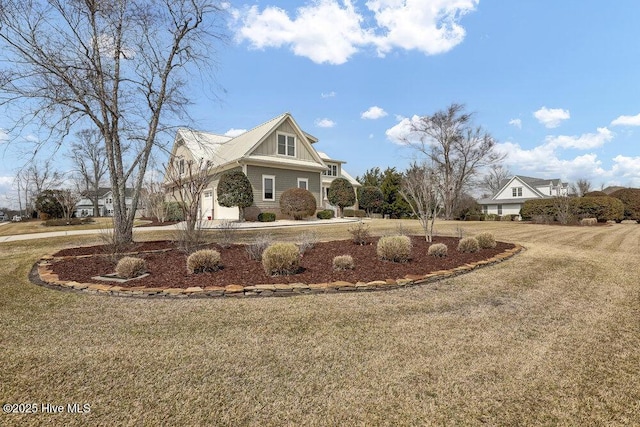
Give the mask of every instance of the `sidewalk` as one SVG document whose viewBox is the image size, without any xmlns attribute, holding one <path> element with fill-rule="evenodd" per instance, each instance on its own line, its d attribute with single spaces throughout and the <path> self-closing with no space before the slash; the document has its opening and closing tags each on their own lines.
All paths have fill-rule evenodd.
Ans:
<svg viewBox="0 0 640 427">
<path fill-rule="evenodd" d="M 355 222 L 360 220 L 356 218 L 335 218 L 328 220 L 303 220 L 299 221 L 289 220 L 281 220 L 267 223 L 255 222 L 233 222 L 233 227 L 240 230 L 247 229 L 264 229 L 277 227 L 316 226 Z M 104 230 L 97 229 L 93 230 L 76 230 L 58 231 L 4 236 L 0 236 L 0 243 L 38 239 L 44 239 L 52 237 L 60 237 L 80 235 L 98 235 L 104 233 Z M 182 227 L 184 223 L 180 223 L 172 225 L 164 226 L 142 227 L 133 228 L 134 236 L 139 233 L 158 231 L 172 231 Z M 201 224 L 201 228 L 207 230 L 213 230 L 222 228 L 226 226 L 222 221 L 205 221 Z"/>
</svg>

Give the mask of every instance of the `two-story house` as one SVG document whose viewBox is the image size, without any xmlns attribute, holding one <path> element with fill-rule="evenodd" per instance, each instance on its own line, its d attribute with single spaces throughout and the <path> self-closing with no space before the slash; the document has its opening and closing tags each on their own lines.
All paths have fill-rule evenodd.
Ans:
<svg viewBox="0 0 640 427">
<path fill-rule="evenodd" d="M 262 212 L 273 212 L 280 218 L 279 200 L 282 193 L 289 188 L 296 187 L 307 189 L 316 197 L 318 209 L 333 209 L 325 198 L 332 180 L 342 176 L 347 179 L 356 187 L 360 186 L 342 167 L 345 162 L 329 158 L 326 154 L 316 151 L 313 145 L 318 142 L 317 138 L 303 131 L 289 113 L 284 113 L 240 135 L 233 137 L 185 129 L 179 129 L 176 135 L 171 153 L 172 160 L 178 163 L 178 173 L 186 173 L 184 166 L 187 162 L 206 166 L 207 171 L 212 175 L 210 185 L 203 192 L 200 207 L 200 216 L 204 219 L 239 219 L 238 209 L 220 206 L 217 201 L 217 184 L 221 173 L 232 170 L 240 170 L 247 176 L 252 185 L 254 205 L 245 209 L 245 219 L 253 220 Z M 165 175 L 165 185 L 170 188 L 170 179 Z"/>
<path fill-rule="evenodd" d="M 509 215 L 519 215 L 523 204 L 526 200 L 548 198 L 568 195 L 568 184 L 563 182 L 559 179 L 542 179 L 516 175 L 511 178 L 503 181 L 501 188 L 491 197 L 478 200 L 484 214 Z"/>
<path fill-rule="evenodd" d="M 75 217 L 92 217 L 101 216 L 108 217 L 113 216 L 113 194 L 111 188 L 106 188 L 100 187 L 97 192 L 98 204 L 98 209 L 96 212 L 93 200 L 93 192 L 84 192 L 81 196 L 81 200 L 76 204 L 75 211 Z M 132 194 L 133 190 L 128 188 L 125 193 L 125 202 L 128 210 L 131 208 L 132 202 Z"/>
</svg>

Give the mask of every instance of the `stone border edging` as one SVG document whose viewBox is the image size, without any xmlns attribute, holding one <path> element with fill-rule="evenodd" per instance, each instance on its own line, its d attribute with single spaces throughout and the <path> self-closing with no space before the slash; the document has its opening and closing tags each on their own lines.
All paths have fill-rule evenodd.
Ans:
<svg viewBox="0 0 640 427">
<path fill-rule="evenodd" d="M 42 257 L 33 267 L 30 277 L 32 283 L 53 289 L 77 291 L 114 296 L 166 298 L 245 297 L 288 296 L 307 294 L 372 291 L 387 290 L 413 286 L 434 282 L 466 273 L 478 268 L 502 262 L 516 255 L 525 248 L 516 243 L 514 248 L 509 249 L 491 258 L 451 269 L 432 272 L 425 275 L 408 275 L 403 278 L 354 283 L 342 281 L 312 284 L 299 283 L 283 284 L 260 284 L 247 286 L 232 284 L 223 287 L 219 286 L 179 288 L 161 287 L 150 288 L 146 287 L 122 287 L 103 284 L 85 283 L 60 280 L 50 267 L 56 258 L 50 255 Z M 72 257 L 59 257 L 63 259 Z"/>
</svg>

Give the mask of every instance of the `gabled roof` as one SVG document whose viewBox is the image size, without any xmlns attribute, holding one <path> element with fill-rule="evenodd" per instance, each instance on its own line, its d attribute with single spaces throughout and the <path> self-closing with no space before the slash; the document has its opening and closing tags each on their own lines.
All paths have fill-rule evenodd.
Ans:
<svg viewBox="0 0 640 427">
<path fill-rule="evenodd" d="M 211 160 L 217 165 L 222 166 L 235 162 L 250 155 L 253 151 L 287 119 L 291 119 L 291 123 L 296 130 L 306 141 L 309 145 L 316 162 L 323 166 L 323 162 L 310 145 L 318 139 L 301 130 L 290 113 L 284 113 L 235 137 L 231 137 L 186 129 L 179 129 L 176 138 L 176 142 L 182 141 L 196 159 L 201 158 Z M 174 144 L 173 155 L 178 145 Z"/>
<path fill-rule="evenodd" d="M 110 187 L 99 187 L 97 193 L 98 198 L 102 198 L 108 194 L 112 192 Z M 94 193 L 93 194 L 93 190 L 86 191 L 86 190 L 81 193 L 82 198 L 83 197 L 92 197 Z M 126 188 L 125 191 L 125 197 L 132 197 L 133 195 L 133 188 Z"/>
</svg>

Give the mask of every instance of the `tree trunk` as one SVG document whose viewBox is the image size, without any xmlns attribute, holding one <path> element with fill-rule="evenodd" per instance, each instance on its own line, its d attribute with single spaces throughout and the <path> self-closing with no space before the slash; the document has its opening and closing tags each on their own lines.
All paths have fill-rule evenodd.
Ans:
<svg viewBox="0 0 640 427">
<path fill-rule="evenodd" d="M 121 210 L 114 209 L 113 222 L 113 240 L 116 245 L 124 245 L 133 242 L 133 223 L 127 219 L 126 213 L 123 217 Z"/>
</svg>

